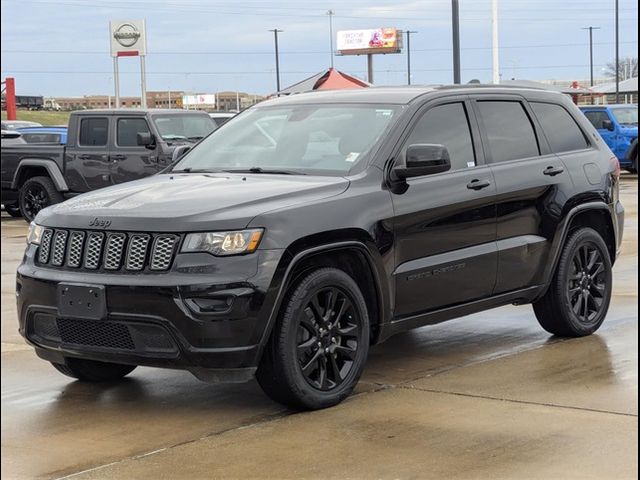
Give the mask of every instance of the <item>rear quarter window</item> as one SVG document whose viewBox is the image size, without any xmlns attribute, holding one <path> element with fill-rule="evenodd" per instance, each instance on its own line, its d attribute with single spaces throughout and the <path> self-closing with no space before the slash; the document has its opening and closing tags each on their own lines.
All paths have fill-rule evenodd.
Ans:
<svg viewBox="0 0 640 480">
<path fill-rule="evenodd" d="M 558 153 L 566 152 L 588 148 L 589 144 L 582 130 L 574 119 L 565 108 L 560 105 L 547 103 L 532 102 L 530 104 L 543 130 L 553 152 Z"/>
</svg>

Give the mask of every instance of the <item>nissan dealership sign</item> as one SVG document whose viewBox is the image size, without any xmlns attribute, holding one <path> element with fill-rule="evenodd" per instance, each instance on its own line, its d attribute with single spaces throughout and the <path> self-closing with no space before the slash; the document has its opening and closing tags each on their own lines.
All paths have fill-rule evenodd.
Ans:
<svg viewBox="0 0 640 480">
<path fill-rule="evenodd" d="M 112 57 L 125 56 L 142 56 L 146 55 L 146 33 L 144 20 L 128 20 L 124 21 L 114 21 L 110 22 L 111 52 Z"/>
</svg>

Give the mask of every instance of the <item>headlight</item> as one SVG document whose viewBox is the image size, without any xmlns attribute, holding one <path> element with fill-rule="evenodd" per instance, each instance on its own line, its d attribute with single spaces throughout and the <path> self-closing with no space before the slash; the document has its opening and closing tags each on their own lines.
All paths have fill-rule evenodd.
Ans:
<svg viewBox="0 0 640 480">
<path fill-rule="evenodd" d="M 218 232 L 210 232 L 192 233 L 187 235 L 182 247 L 182 252 L 206 252 L 218 256 L 234 255 L 238 254 L 251 253 L 256 250 L 263 233 L 263 229 L 249 229 L 249 230 Z"/>
<path fill-rule="evenodd" d="M 44 229 L 44 227 L 31 222 L 29 228 L 27 239 L 27 243 L 29 244 L 40 245 L 41 239 Z"/>
</svg>

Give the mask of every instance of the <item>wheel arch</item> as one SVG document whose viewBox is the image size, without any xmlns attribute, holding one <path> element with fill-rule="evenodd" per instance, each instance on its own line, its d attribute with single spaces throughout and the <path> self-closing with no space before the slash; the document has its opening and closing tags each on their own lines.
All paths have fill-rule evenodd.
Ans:
<svg viewBox="0 0 640 480">
<path fill-rule="evenodd" d="M 609 207 L 603 202 L 588 202 L 574 207 L 569 211 L 559 225 L 551 248 L 551 262 L 549 262 L 545 271 L 544 280 L 545 287 L 540 291 L 536 297 L 537 300 L 545 294 L 552 280 L 559 262 L 562 250 L 571 233 L 580 228 L 587 227 L 596 230 L 601 236 L 605 242 L 613 265 L 617 255 L 617 239 L 614 224 Z"/>
<path fill-rule="evenodd" d="M 30 178 L 37 176 L 46 176 L 50 178 L 58 191 L 64 192 L 69 190 L 68 186 L 60 169 L 56 163 L 52 160 L 42 159 L 22 159 L 14 175 L 11 188 L 15 190 L 20 189 L 25 182 Z"/>
<path fill-rule="evenodd" d="M 361 289 L 367 304 L 370 323 L 372 344 L 378 341 L 381 326 L 390 308 L 389 289 L 388 284 L 384 282 L 382 261 L 373 244 L 361 239 L 342 240 L 329 243 L 308 246 L 298 249 L 296 245 L 305 244 L 309 239 L 301 239 L 289 248 L 281 261 L 284 272 L 279 282 L 278 293 L 266 324 L 260 343 L 259 359 L 266 345 L 283 306 L 283 302 L 291 288 L 299 277 L 312 269 L 327 267 L 333 267 L 344 271 L 354 279 Z"/>
</svg>

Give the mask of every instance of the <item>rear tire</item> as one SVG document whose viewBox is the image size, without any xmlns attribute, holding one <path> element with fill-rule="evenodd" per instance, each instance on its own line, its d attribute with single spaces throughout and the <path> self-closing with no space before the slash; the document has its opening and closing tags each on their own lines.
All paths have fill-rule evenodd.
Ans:
<svg viewBox="0 0 640 480">
<path fill-rule="evenodd" d="M 16 203 L 12 205 L 5 205 L 5 211 L 12 217 L 17 218 L 22 217 L 22 215 L 19 207 Z"/>
<path fill-rule="evenodd" d="M 267 395 L 278 402 L 296 409 L 322 409 L 338 404 L 352 392 L 360 377 L 368 354 L 370 331 L 366 304 L 363 296 L 355 281 L 343 271 L 335 268 L 322 268 L 304 275 L 292 288 L 284 301 L 281 312 L 267 345 L 256 375 L 259 383 Z"/>
<path fill-rule="evenodd" d="M 107 382 L 121 379 L 135 369 L 136 365 L 128 365 L 109 363 L 83 359 L 67 358 L 65 364 L 51 363 L 55 368 L 64 375 L 83 381 L 90 382 Z"/>
<path fill-rule="evenodd" d="M 63 195 L 59 192 L 50 178 L 43 176 L 38 176 L 28 179 L 22 186 L 19 191 L 19 207 L 22 215 L 27 222 L 31 222 L 40 210 L 54 204 L 62 202 L 64 199 Z"/>
<path fill-rule="evenodd" d="M 607 246 L 599 233 L 590 228 L 581 228 L 572 233 L 565 244 L 551 284 L 545 295 L 533 305 L 536 316 L 541 326 L 547 331 L 555 335 L 567 337 L 579 337 L 592 334 L 600 327 L 604 320 L 609 307 L 612 291 L 612 264 Z"/>
</svg>

